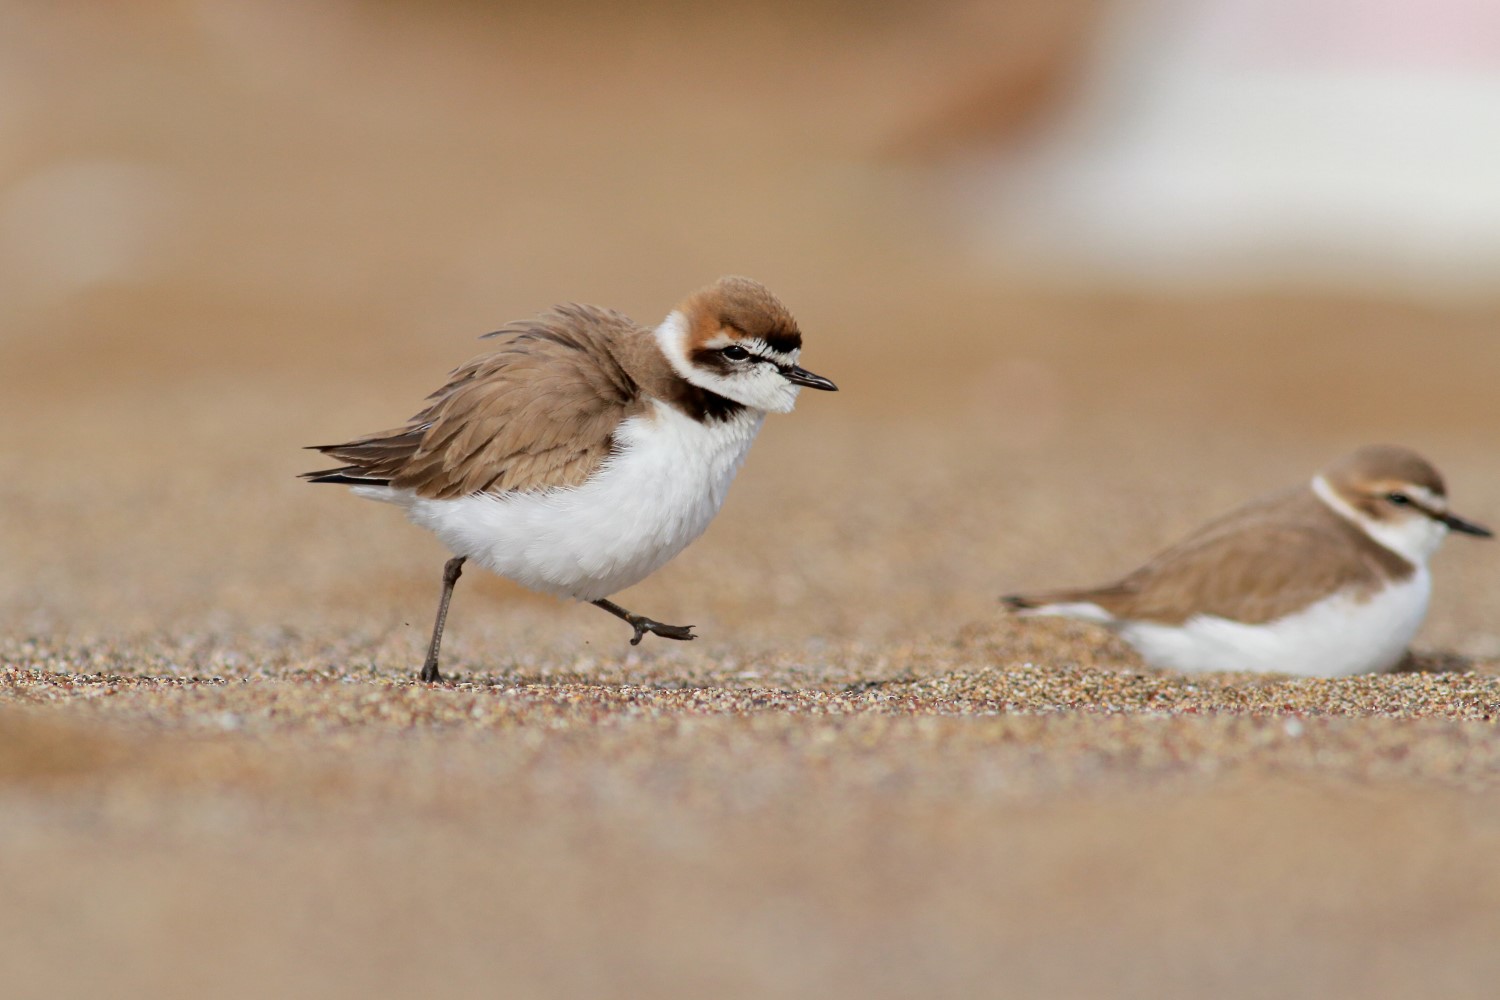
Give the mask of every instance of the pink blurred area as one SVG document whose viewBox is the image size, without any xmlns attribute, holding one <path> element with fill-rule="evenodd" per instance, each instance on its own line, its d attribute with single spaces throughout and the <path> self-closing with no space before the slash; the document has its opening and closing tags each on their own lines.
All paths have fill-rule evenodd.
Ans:
<svg viewBox="0 0 1500 1000">
<path fill-rule="evenodd" d="M 1270 287 L 1402 296 L 1431 301 L 1493 301 L 1500 265 L 1500 78 L 1500 7 L 1477 0 L 1269 0 L 1119 0 L 1106 20 L 1074 98 L 1029 146 L 1005 145 L 971 162 L 960 197 L 980 252 L 1049 280 L 1173 291 Z"/>
</svg>

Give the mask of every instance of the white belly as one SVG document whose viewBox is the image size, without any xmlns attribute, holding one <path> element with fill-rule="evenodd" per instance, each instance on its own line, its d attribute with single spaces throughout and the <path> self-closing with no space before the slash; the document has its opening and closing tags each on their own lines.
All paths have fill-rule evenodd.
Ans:
<svg viewBox="0 0 1500 1000">
<path fill-rule="evenodd" d="M 1119 633 L 1153 666 L 1186 671 L 1237 670 L 1329 677 L 1388 670 L 1400 661 L 1425 618 L 1432 585 L 1427 568 L 1419 567 L 1412 577 L 1362 602 L 1343 596 L 1330 597 L 1304 610 L 1266 624 L 1251 625 L 1212 616 L 1199 615 L 1178 626 L 1136 622 L 1120 624 Z"/>
<path fill-rule="evenodd" d="M 493 572 L 534 590 L 584 601 L 600 599 L 635 584 L 665 564 L 704 531 L 718 510 L 762 423 L 764 415 L 750 410 L 722 423 L 705 424 L 659 402 L 650 412 L 623 422 L 616 433 L 617 452 L 580 487 L 499 496 L 479 495 L 441 501 L 386 487 L 354 487 L 356 494 L 402 505 L 413 522 L 434 532 L 455 554 L 466 556 Z"/>
</svg>

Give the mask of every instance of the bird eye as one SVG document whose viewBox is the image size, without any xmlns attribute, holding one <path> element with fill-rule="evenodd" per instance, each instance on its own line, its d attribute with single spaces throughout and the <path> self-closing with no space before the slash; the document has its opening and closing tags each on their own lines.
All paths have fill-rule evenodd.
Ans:
<svg viewBox="0 0 1500 1000">
<path fill-rule="evenodd" d="M 744 360 L 750 357 L 750 352 L 743 347 L 736 345 L 732 345 L 722 349 L 720 352 L 721 356 L 728 360 L 735 361 L 739 361 Z"/>
<path fill-rule="evenodd" d="M 1412 501 L 1406 494 L 1398 492 L 1391 492 L 1386 495 L 1386 499 L 1393 504 L 1399 506 L 1409 505 Z"/>
</svg>

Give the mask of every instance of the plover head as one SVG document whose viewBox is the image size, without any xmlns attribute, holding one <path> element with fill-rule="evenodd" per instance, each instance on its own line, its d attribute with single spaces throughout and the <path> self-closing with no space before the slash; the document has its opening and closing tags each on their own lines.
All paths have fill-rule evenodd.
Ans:
<svg viewBox="0 0 1500 1000">
<path fill-rule="evenodd" d="M 757 410 L 772 412 L 791 412 L 801 386 L 830 391 L 837 389 L 834 383 L 797 365 L 803 337 L 789 310 L 764 286 L 746 277 L 726 277 L 686 298 L 656 330 L 658 343 L 676 373 L 691 384 Z"/>
<path fill-rule="evenodd" d="M 1336 511 L 1354 522 L 1376 541 L 1414 563 L 1423 564 L 1434 554 L 1450 530 L 1481 537 L 1491 537 L 1491 530 L 1451 513 L 1443 479 L 1432 465 L 1412 450 L 1396 446 L 1379 445 L 1364 447 L 1329 466 L 1313 479 L 1313 490 Z"/>
</svg>

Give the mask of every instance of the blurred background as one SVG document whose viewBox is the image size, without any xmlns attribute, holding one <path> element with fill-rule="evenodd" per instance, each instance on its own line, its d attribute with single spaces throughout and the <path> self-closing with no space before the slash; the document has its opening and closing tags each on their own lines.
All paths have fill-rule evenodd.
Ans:
<svg viewBox="0 0 1500 1000">
<path fill-rule="evenodd" d="M 880 637 L 992 615 L 994 593 L 1118 574 L 1191 525 L 1252 494 L 1290 483 L 1354 445 L 1387 439 L 1418 446 L 1447 471 L 1461 512 L 1500 521 L 1500 482 L 1492 466 L 1500 251 L 1500 13 L 1480 0 L 838 2 L 542 4 L 160 0 L 129 4 L 0 4 L 0 399 L 10 433 L 0 453 L 0 500 L 9 514 L 0 604 L 14 619 L 54 627 L 347 625 L 428 601 L 441 551 L 386 510 L 293 480 L 309 463 L 298 447 L 396 424 L 498 325 L 568 299 L 610 305 L 652 324 L 686 293 L 724 273 L 752 274 L 783 296 L 807 331 L 806 363 L 845 389 L 769 426 L 719 525 L 647 599 L 670 606 L 728 563 L 745 568 L 714 612 L 773 636 L 793 604 L 818 603 L 820 633 Z M 1500 652 L 1482 597 L 1497 579 L 1484 546 L 1453 546 L 1440 573 L 1434 640 L 1476 654 Z M 768 512 L 840 560 L 791 566 L 753 548 Z M 577 613 L 488 581 L 492 604 L 574 622 Z"/>
<path fill-rule="evenodd" d="M 1500 844 L 1496 687 L 1500 545 L 1456 538 L 1436 560 L 1434 606 L 1417 648 L 1467 672 L 1323 682 L 1150 673 L 1096 629 L 1002 619 L 997 594 L 1109 579 L 1236 502 L 1298 481 L 1360 443 L 1405 442 L 1437 462 L 1464 517 L 1500 523 L 1496 382 L 1500 360 L 1500 7 L 1491 0 L 769 0 L 763 3 L 198 0 L 67 3 L 0 0 L 0 951 L 7 978 L 49 996 L 477 995 L 711 997 L 1028 995 L 1486 997 L 1494 992 L 1500 880 L 1487 860 Z M 801 320 L 806 366 L 840 384 L 768 422 L 722 513 L 701 541 L 621 601 L 658 619 L 696 623 L 701 641 L 628 647 L 619 622 L 470 572 L 456 592 L 444 666 L 470 683 L 434 690 L 405 683 L 422 657 L 445 552 L 393 510 L 294 478 L 320 461 L 301 447 L 396 425 L 499 325 L 569 299 L 617 307 L 650 325 L 695 288 L 737 271 L 770 285 Z"/>
</svg>

